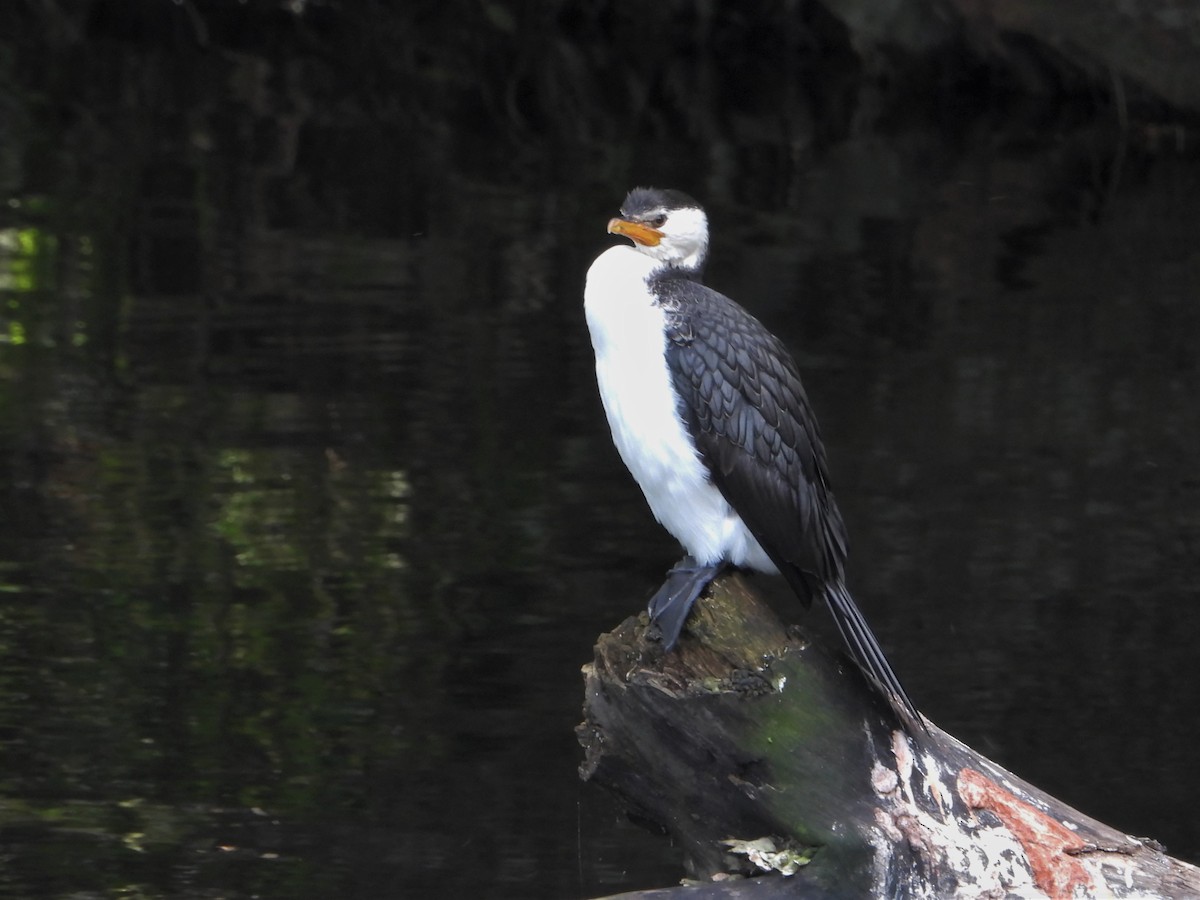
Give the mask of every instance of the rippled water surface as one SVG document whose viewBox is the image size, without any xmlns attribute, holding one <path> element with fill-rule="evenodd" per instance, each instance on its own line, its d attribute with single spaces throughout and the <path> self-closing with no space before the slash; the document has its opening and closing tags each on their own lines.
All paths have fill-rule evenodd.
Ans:
<svg viewBox="0 0 1200 900">
<path fill-rule="evenodd" d="M 746 304 L 795 348 L 822 424 L 851 541 L 851 583 L 917 702 L 950 732 L 1091 815 L 1200 861 L 1196 819 L 1200 610 L 1200 244 L 1200 166 L 1190 145 L 1117 126 L 1104 110 L 1015 111 L 950 127 L 929 121 L 804 139 L 796 122 L 741 135 L 719 97 L 720 128 L 642 117 L 620 135 L 582 129 L 568 141 L 517 108 L 450 109 L 437 121 L 371 81 L 371 59 L 350 70 L 305 48 L 159 45 L 95 22 L 96 36 L 34 77 L 5 56 L 9 132 L 0 142 L 0 889 L 2 897 L 568 897 L 671 884 L 683 874 L 671 844 L 624 821 L 615 803 L 577 778 L 581 677 L 595 637 L 638 609 L 678 550 L 653 522 L 611 446 L 596 395 L 581 305 L 582 274 L 607 241 L 603 225 L 631 184 L 652 181 L 688 189 L 708 202 L 715 232 L 709 282 Z"/>
</svg>

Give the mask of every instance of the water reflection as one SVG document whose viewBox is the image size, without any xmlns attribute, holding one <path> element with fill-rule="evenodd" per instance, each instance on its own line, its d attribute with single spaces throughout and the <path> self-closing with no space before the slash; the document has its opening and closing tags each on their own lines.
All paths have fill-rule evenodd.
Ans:
<svg viewBox="0 0 1200 900">
<path fill-rule="evenodd" d="M 821 149 L 752 130 L 705 162 L 646 125 L 647 162 L 589 171 L 595 149 L 522 144 L 524 156 L 483 180 L 496 146 L 444 160 L 354 108 L 311 103 L 316 74 L 251 55 L 171 58 L 98 48 L 73 86 L 99 111 L 23 133 L 22 160 L 50 141 L 94 148 L 22 175 L 0 219 L 0 869 L 0 891 L 13 898 L 90 893 L 185 897 L 462 896 L 577 896 L 670 882 L 680 874 L 672 847 L 625 824 L 607 798 L 576 782 L 579 673 L 595 635 L 635 611 L 677 549 L 653 523 L 610 446 L 595 392 L 580 304 L 582 272 L 604 242 L 603 223 L 630 183 L 669 172 L 679 186 L 702 170 L 716 233 L 711 281 L 752 306 L 800 352 L 852 537 L 851 581 L 914 695 L 938 721 L 1028 778 L 1121 828 L 1162 838 L 1177 855 L 1200 858 L 1186 787 L 1200 688 L 1189 653 L 1199 622 L 1200 483 L 1195 478 L 1199 258 L 1194 248 L 1195 160 L 1131 151 L 1119 180 L 1104 171 L 1114 149 L 1105 128 L 1084 125 L 1047 136 L 1019 121 L 963 135 L 914 128 L 889 137 L 824 135 Z M 529 153 L 544 167 L 522 181 Z"/>
</svg>

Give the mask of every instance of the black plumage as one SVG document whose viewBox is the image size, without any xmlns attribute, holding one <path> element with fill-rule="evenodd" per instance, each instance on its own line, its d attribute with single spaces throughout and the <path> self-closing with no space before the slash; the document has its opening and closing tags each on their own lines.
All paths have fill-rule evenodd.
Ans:
<svg viewBox="0 0 1200 900">
<path fill-rule="evenodd" d="M 864 672 L 919 722 L 920 718 L 843 581 L 847 551 L 845 526 L 829 486 L 826 458 L 817 423 L 794 360 L 780 340 L 734 301 L 694 280 L 694 273 L 668 269 L 649 284 L 667 314 L 667 365 L 679 400 L 679 412 L 715 485 L 799 597 L 809 606 L 814 596 L 824 597 L 849 650 Z"/>
<path fill-rule="evenodd" d="M 845 527 L 830 490 L 825 453 L 811 408 L 794 361 L 782 343 L 748 312 L 725 296 L 693 280 L 669 274 L 655 280 L 650 286 L 666 311 L 668 325 L 667 362 L 679 400 L 679 411 L 716 485 L 778 566 L 781 559 L 804 576 L 806 601 L 819 591 L 819 584 L 843 577 L 846 554 Z"/>
</svg>

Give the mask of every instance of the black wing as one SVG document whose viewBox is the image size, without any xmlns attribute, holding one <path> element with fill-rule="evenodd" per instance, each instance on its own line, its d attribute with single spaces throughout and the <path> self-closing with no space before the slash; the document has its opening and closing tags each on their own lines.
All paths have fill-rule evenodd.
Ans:
<svg viewBox="0 0 1200 900">
<path fill-rule="evenodd" d="M 800 575 L 807 599 L 828 583 L 842 579 L 846 547 L 844 524 L 829 489 L 824 449 L 794 360 L 777 338 L 735 302 L 695 282 L 680 280 L 659 289 L 668 317 L 667 362 L 682 403 L 681 413 L 716 486 L 789 581 Z"/>
<path fill-rule="evenodd" d="M 681 415 L 715 484 L 799 596 L 809 603 L 813 595 L 823 595 L 850 653 L 903 719 L 922 720 L 844 584 L 846 539 L 844 523 L 829 488 L 824 449 L 795 362 L 781 342 L 738 304 L 696 282 L 680 279 L 658 287 L 668 317 L 667 360 L 673 383 L 682 400 Z"/>
</svg>

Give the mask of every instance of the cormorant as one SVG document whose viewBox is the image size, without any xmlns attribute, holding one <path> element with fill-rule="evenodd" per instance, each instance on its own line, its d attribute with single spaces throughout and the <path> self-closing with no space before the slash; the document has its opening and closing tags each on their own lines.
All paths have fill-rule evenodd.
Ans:
<svg viewBox="0 0 1200 900">
<path fill-rule="evenodd" d="M 780 341 L 736 302 L 700 282 L 709 242 L 707 215 L 697 202 L 680 191 L 638 187 L 629 193 L 607 230 L 633 242 L 606 249 L 589 268 L 585 291 L 585 313 L 595 353 L 599 390 L 616 447 L 644 494 L 657 520 L 680 541 L 687 553 L 649 602 L 649 612 L 668 651 L 675 645 L 694 601 L 713 578 L 728 565 L 782 575 L 807 607 L 814 596 L 824 598 L 854 660 L 904 721 L 923 723 L 843 581 L 847 544 L 844 524 L 830 488 L 824 448 L 796 363 Z"/>
</svg>

